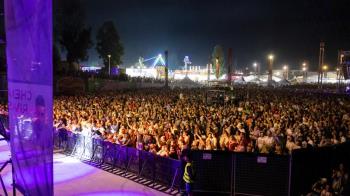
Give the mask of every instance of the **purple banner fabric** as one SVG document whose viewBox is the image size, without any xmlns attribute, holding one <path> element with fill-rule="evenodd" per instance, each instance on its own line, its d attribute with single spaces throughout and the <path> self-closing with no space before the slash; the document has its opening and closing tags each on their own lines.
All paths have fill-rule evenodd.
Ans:
<svg viewBox="0 0 350 196">
<path fill-rule="evenodd" d="M 52 73 L 52 0 L 5 0 L 5 19 L 7 39 L 7 55 L 8 73 L 9 115 L 11 135 L 11 149 L 12 159 L 15 171 L 16 186 L 26 195 L 41 196 L 48 196 L 53 195 L 53 121 Z"/>
</svg>

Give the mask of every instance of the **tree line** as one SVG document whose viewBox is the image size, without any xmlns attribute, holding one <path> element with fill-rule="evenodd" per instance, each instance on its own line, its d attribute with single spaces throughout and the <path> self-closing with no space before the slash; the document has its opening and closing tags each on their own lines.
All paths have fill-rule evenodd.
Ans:
<svg viewBox="0 0 350 196">
<path fill-rule="evenodd" d="M 86 21 L 86 13 L 83 6 L 83 0 L 54 0 L 54 33 L 53 54 L 54 72 L 65 72 L 78 71 L 79 62 L 89 60 L 88 50 L 94 47 L 103 63 L 105 67 L 104 71 L 108 71 L 108 66 L 110 62 L 111 67 L 122 64 L 121 58 L 124 53 L 124 49 L 117 30 L 113 22 L 114 21 L 106 21 L 98 28 L 96 36 L 96 43 L 93 42 L 92 37 L 92 29 Z M 64 54 L 66 61 L 64 62 L 61 61 L 61 54 Z"/>
</svg>

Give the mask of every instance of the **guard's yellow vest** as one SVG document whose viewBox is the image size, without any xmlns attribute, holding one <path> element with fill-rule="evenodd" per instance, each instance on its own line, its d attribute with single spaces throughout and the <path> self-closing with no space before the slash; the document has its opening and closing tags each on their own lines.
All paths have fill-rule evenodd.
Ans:
<svg viewBox="0 0 350 196">
<path fill-rule="evenodd" d="M 194 182 L 193 179 L 191 179 L 188 173 L 188 167 L 191 166 L 192 171 L 192 175 L 193 173 L 192 164 L 190 163 L 186 163 L 185 169 L 183 177 L 183 180 L 187 183 L 193 183 Z"/>
</svg>

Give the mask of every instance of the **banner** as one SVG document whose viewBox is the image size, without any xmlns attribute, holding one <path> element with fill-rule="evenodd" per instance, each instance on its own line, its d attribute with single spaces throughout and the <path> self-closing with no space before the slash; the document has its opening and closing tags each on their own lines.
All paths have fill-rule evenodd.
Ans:
<svg viewBox="0 0 350 196">
<path fill-rule="evenodd" d="M 16 183 L 17 188 L 25 195 L 42 195 L 48 196 L 53 195 L 53 117 L 52 109 L 53 109 L 52 85 L 52 0 L 5 0 L 5 15 L 7 52 L 8 78 L 8 91 L 11 151 Z"/>
</svg>

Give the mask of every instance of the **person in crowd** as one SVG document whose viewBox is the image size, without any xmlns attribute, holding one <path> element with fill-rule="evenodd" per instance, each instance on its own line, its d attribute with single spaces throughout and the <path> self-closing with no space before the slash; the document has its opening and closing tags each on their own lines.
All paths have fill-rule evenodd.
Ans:
<svg viewBox="0 0 350 196">
<path fill-rule="evenodd" d="M 69 131 L 82 134 L 88 137 L 93 137 L 97 135 L 106 141 L 136 148 L 140 150 L 151 151 L 157 154 L 161 151 L 163 155 L 174 157 L 184 149 L 201 150 L 221 150 L 230 151 L 287 154 L 300 148 L 313 148 L 339 144 L 350 141 L 350 120 L 349 109 L 350 101 L 349 97 L 333 94 L 324 94 L 312 91 L 312 87 L 307 87 L 303 90 L 296 90 L 292 88 L 276 89 L 251 87 L 250 97 L 246 97 L 246 88 L 234 88 L 235 97 L 241 97 L 241 101 L 227 102 L 224 107 L 220 105 L 205 105 L 205 91 L 199 89 L 193 90 L 158 90 L 154 89 L 126 91 L 118 94 L 108 93 L 101 95 L 96 94 L 79 96 L 59 96 L 54 99 L 54 125 L 58 130 L 63 128 Z M 0 114 L 7 114 L 8 105 L 0 104 Z"/>
<path fill-rule="evenodd" d="M 350 192 L 349 187 L 350 186 L 348 181 L 347 180 L 348 175 L 345 168 L 343 163 L 342 163 L 337 167 L 336 167 L 332 170 L 331 175 L 326 178 L 321 178 L 319 181 L 315 182 L 310 193 L 307 194 L 307 196 L 320 196 L 318 195 L 325 196 L 334 196 L 332 195 L 338 196 L 349 195 Z"/>
</svg>

